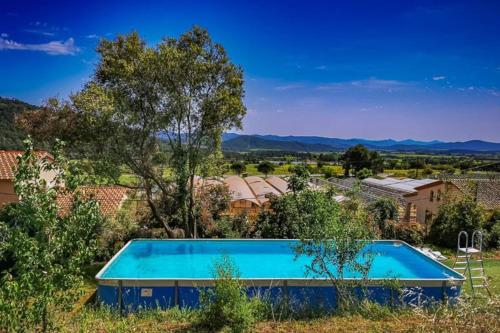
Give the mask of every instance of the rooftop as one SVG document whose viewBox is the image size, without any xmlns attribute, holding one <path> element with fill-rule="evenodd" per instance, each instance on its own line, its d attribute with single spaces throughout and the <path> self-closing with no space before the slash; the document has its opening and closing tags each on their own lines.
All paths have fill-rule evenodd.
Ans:
<svg viewBox="0 0 500 333">
<path fill-rule="evenodd" d="M 112 185 L 108 186 L 101 185 L 99 186 L 82 186 L 77 189 L 85 198 L 94 198 L 98 202 L 102 215 L 110 217 L 114 217 L 125 200 L 130 189 L 120 186 L 116 186 Z M 73 203 L 74 197 L 71 193 L 63 192 L 57 196 L 57 203 L 61 214 L 63 215 L 69 212 Z"/>
<path fill-rule="evenodd" d="M 361 181 L 362 183 L 368 185 L 399 192 L 403 194 L 413 193 L 418 190 L 418 188 L 422 186 L 440 182 L 439 180 L 433 179 L 416 179 L 406 178 L 400 179 L 389 177 L 381 179 L 373 178 L 367 178 Z"/>
<path fill-rule="evenodd" d="M 15 170 L 17 166 L 17 157 L 22 155 L 25 151 L 15 150 L 0 150 L 0 180 L 10 180 L 14 179 L 15 174 Z M 52 155 L 45 151 L 39 151 L 35 153 L 41 158 L 47 158 L 53 160 Z"/>
<path fill-rule="evenodd" d="M 260 206 L 269 200 L 269 195 L 274 195 L 279 196 L 285 193 L 289 192 L 287 180 L 274 176 L 265 179 L 257 176 L 249 176 L 244 178 L 234 175 L 235 176 L 230 176 L 222 180 L 216 179 L 203 179 L 197 176 L 195 182 L 197 186 L 209 186 L 215 184 L 224 184 L 228 187 L 231 197 L 231 201 L 246 200 L 250 201 Z"/>
</svg>

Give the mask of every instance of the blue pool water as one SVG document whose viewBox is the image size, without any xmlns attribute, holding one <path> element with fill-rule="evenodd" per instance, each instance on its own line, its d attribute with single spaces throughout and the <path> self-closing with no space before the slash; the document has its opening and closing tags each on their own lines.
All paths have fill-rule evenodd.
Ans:
<svg viewBox="0 0 500 333">
<path fill-rule="evenodd" d="M 98 275 L 98 279 L 192 279 L 213 279 L 213 263 L 224 255 L 228 255 L 238 268 L 241 279 L 293 279 L 314 278 L 314 276 L 306 276 L 306 265 L 311 263 L 311 258 L 303 255 L 296 257 L 293 247 L 297 241 L 285 240 L 168 240 L 164 241 L 154 240 L 134 240 Z M 365 251 L 369 252 L 373 261 L 367 278 L 376 279 L 396 278 L 401 279 L 464 279 L 461 275 L 427 257 L 404 243 L 389 241 L 377 241 L 366 246 Z M 344 278 L 358 278 L 360 274 L 348 270 Z"/>
<path fill-rule="evenodd" d="M 100 303 L 127 311 L 133 311 L 143 308 L 167 308 L 172 306 L 191 307 L 199 306 L 200 290 L 213 287 L 213 264 L 226 254 L 238 269 L 244 286 L 249 296 L 266 295 L 271 302 L 281 302 L 285 300 L 292 308 L 304 306 L 332 310 L 338 306 L 337 292 L 331 281 L 320 277 L 307 275 L 306 265 L 310 264 L 311 258 L 304 256 L 296 256 L 294 250 L 297 241 L 285 240 L 135 240 L 128 243 L 97 275 L 98 284 L 97 297 Z M 365 247 L 364 253 L 370 253 L 370 257 L 373 261 L 368 276 L 366 287 L 353 287 L 353 292 L 360 296 L 382 304 L 398 305 L 403 304 L 423 305 L 437 302 L 451 302 L 459 296 L 464 277 L 459 274 L 424 255 L 405 243 L 397 241 L 374 241 Z M 397 290 L 380 280 L 393 279 L 398 279 L 401 289 Z M 359 278 L 358 273 L 347 270 L 344 278 Z M 360 256 L 359 261 L 366 257 Z"/>
</svg>

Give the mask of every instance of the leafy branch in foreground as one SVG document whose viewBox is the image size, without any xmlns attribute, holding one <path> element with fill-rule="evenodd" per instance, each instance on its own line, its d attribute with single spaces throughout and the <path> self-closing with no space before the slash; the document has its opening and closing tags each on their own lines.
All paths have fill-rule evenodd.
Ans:
<svg viewBox="0 0 500 333">
<path fill-rule="evenodd" d="M 366 223 L 366 214 L 362 207 L 354 204 L 340 205 L 333 200 L 327 192 L 304 190 L 296 196 L 298 208 L 303 213 L 298 216 L 302 219 L 301 224 L 300 242 L 295 249 L 297 254 L 310 257 L 311 261 L 307 268 L 308 272 L 319 278 L 325 278 L 331 281 L 336 290 L 339 308 L 349 306 L 353 296 L 351 292 L 354 285 L 361 286 L 362 282 L 368 275 L 372 260 L 368 244 L 371 237 L 370 229 Z M 355 277 L 356 279 L 349 282 L 345 278 Z"/>
<path fill-rule="evenodd" d="M 96 248 L 97 233 L 102 222 L 98 204 L 95 200 L 82 197 L 73 187 L 61 188 L 65 181 L 75 186 L 77 170 L 73 168 L 71 178 L 63 171 L 69 164 L 64 158 L 56 156 L 56 161 L 41 160 L 28 139 L 25 153 L 18 158 L 18 166 L 15 177 L 15 189 L 20 201 L 4 208 L 0 213 L 0 238 L 2 242 L 0 248 L 0 330 L 16 332 L 33 330 L 45 332 L 54 329 L 52 318 L 57 309 L 68 310 L 78 296 L 78 287 L 82 282 L 82 267 L 92 259 Z M 57 192 L 63 190 L 72 193 L 74 198 L 71 210 L 63 215 L 57 210 Z M 41 172 L 55 169 L 54 163 L 59 168 L 54 186 L 50 186 L 40 176 Z"/>
</svg>

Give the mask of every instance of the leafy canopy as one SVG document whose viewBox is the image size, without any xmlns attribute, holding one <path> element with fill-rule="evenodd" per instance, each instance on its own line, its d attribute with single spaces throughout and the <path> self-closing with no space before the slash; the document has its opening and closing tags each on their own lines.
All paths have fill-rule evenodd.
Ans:
<svg viewBox="0 0 500 333">
<path fill-rule="evenodd" d="M 170 237 L 180 236 L 172 225 L 181 225 L 186 235 L 193 235 L 195 213 L 194 186 L 194 174 L 214 171 L 208 164 L 215 165 L 220 155 L 221 136 L 224 131 L 241 127 L 241 121 L 246 112 L 242 99 L 244 94 L 242 70 L 231 62 L 222 46 L 213 42 L 206 30 L 196 27 L 177 38 L 165 38 L 158 45 L 150 46 L 135 32 L 119 36 L 114 40 L 102 40 L 97 49 L 100 58 L 92 80 L 88 82 L 83 90 L 72 96 L 70 103 L 54 102 L 47 105 L 45 112 L 48 120 L 55 119 L 45 136 L 62 138 L 84 157 L 97 162 L 102 166 L 126 166 L 139 180 L 137 186 L 144 190 L 153 217 L 164 225 Z M 175 200 L 175 212 L 165 211 L 161 202 Z M 60 128 L 61 119 L 72 119 L 69 128 Z M 36 124 L 28 125 L 29 133 L 38 134 Z M 165 164 L 169 166 L 172 172 L 164 173 Z M 104 167 L 100 170 L 114 170 Z"/>
</svg>

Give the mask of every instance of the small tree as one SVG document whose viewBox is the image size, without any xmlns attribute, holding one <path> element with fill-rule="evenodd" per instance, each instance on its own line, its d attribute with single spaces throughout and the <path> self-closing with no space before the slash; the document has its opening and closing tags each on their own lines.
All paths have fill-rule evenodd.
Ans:
<svg viewBox="0 0 500 333">
<path fill-rule="evenodd" d="M 366 222 L 366 215 L 363 209 L 359 208 L 355 209 L 348 205 L 339 205 L 324 193 L 320 192 L 313 194 L 306 190 L 301 193 L 306 200 L 299 201 L 298 210 L 302 219 L 300 233 L 301 242 L 296 248 L 297 255 L 304 255 L 310 257 L 311 263 L 306 267 L 309 272 L 321 278 L 326 278 L 330 280 L 337 291 L 338 303 L 339 307 L 344 308 L 350 305 L 352 300 L 351 285 L 344 279 L 348 273 L 351 277 L 365 278 L 371 266 L 371 256 L 367 248 L 371 234 Z"/>
<path fill-rule="evenodd" d="M 269 173 L 270 173 L 274 172 L 275 168 L 274 164 L 268 161 L 262 161 L 262 162 L 258 164 L 257 169 L 260 172 L 265 174 L 265 177 L 267 177 Z"/>
<path fill-rule="evenodd" d="M 27 140 L 25 154 L 18 158 L 18 166 L 15 177 L 15 189 L 20 201 L 5 208 L 0 219 L 0 270 L 0 330 L 20 332 L 29 331 L 52 331 L 53 323 L 51 319 L 55 309 L 70 309 L 79 294 L 79 287 L 82 282 L 82 267 L 91 260 L 97 247 L 97 231 L 102 222 L 98 204 L 95 200 L 82 197 L 74 188 L 66 188 L 74 197 L 72 209 L 63 216 L 57 211 L 57 195 L 58 187 L 48 188 L 45 182 L 40 176 L 40 172 L 51 169 L 51 165 L 46 161 L 40 162 L 33 150 L 31 142 Z M 64 179 L 67 184 L 75 184 L 77 170 L 73 169 L 71 175 L 60 172 L 57 183 Z M 58 157 L 59 166 L 64 166 L 65 160 Z"/>
<path fill-rule="evenodd" d="M 232 163 L 230 167 L 232 171 L 234 171 L 237 175 L 241 175 L 242 173 L 246 171 L 246 166 L 243 162 L 239 161 L 236 161 Z"/>
</svg>

